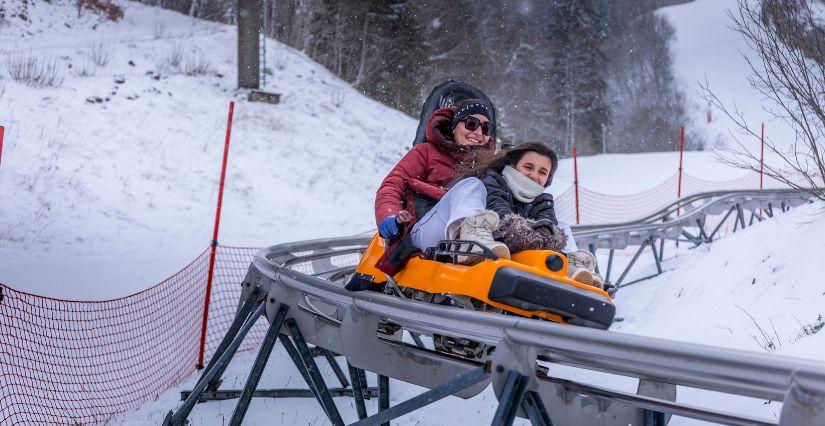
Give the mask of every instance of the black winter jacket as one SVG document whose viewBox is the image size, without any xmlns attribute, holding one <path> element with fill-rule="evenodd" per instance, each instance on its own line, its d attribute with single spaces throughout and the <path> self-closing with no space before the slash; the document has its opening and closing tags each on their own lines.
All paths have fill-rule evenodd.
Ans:
<svg viewBox="0 0 825 426">
<path fill-rule="evenodd" d="M 555 214 L 553 196 L 548 193 L 542 193 L 530 203 L 524 203 L 515 199 L 505 179 L 500 173 L 488 169 L 485 175 L 480 178 L 487 190 L 487 209 L 495 211 L 502 220 L 508 214 L 514 213 L 525 218 L 536 220 L 549 219 L 554 225 L 558 225 L 558 221 Z"/>
</svg>

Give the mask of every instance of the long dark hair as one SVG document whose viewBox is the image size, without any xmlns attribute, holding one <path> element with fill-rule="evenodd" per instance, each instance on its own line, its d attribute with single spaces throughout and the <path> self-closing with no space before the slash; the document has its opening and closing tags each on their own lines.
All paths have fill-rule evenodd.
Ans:
<svg viewBox="0 0 825 426">
<path fill-rule="evenodd" d="M 486 162 L 464 173 L 461 177 L 461 179 L 469 177 L 482 177 L 489 171 L 501 173 L 506 165 L 513 167 L 521 160 L 523 156 L 529 152 L 533 152 L 551 159 L 551 169 L 548 175 L 548 180 L 544 186 L 548 187 L 552 182 L 553 177 L 558 167 L 558 157 L 556 153 L 544 143 L 540 142 L 525 142 L 508 149 L 503 149 Z"/>
</svg>

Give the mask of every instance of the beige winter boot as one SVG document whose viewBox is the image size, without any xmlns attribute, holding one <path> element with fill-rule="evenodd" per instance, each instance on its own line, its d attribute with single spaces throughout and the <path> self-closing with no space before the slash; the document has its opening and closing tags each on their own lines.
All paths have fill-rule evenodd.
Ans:
<svg viewBox="0 0 825 426">
<path fill-rule="evenodd" d="M 603 280 L 593 272 L 596 264 L 595 258 L 590 252 L 582 250 L 567 253 L 568 263 L 568 277 L 575 281 L 585 284 L 601 288 L 603 285 Z"/>
<path fill-rule="evenodd" d="M 497 257 L 510 260 L 510 252 L 508 247 L 504 244 L 493 239 L 492 232 L 498 228 L 499 220 L 498 214 L 493 211 L 486 210 L 472 216 L 466 218 L 460 223 L 458 234 L 458 239 L 472 241 L 490 249 Z M 471 264 L 476 263 L 480 260 L 474 257 L 460 256 L 457 260 L 463 264 Z M 481 249 L 477 247 L 473 247 L 473 252 L 482 253 Z"/>
</svg>

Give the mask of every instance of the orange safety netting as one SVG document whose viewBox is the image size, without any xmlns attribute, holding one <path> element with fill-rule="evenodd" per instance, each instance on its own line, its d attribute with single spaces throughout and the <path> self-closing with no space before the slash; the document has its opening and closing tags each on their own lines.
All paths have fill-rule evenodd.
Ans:
<svg viewBox="0 0 825 426">
<path fill-rule="evenodd" d="M 198 357 L 209 255 L 208 249 L 174 276 L 146 290 L 122 298 L 102 301 L 70 301 L 29 294 L 0 284 L 0 421 L 4 425 L 33 424 L 88 424 L 103 423 L 163 392 L 194 373 Z M 212 288 L 205 348 L 206 361 L 211 356 L 231 323 L 239 301 L 240 285 L 257 248 L 218 247 Z M 607 223 L 624 221 L 640 217 L 676 200 L 676 175 L 657 186 L 640 194 L 616 196 L 580 188 L 580 215 L 582 223 Z M 718 189 L 741 189 L 758 187 L 758 176 L 750 175 L 734 181 L 713 183 L 686 175 L 683 181 L 682 195 Z M 572 189 L 557 197 L 556 206 L 559 217 L 571 224 L 575 224 L 575 201 Z M 266 321 L 262 318 L 246 338 L 241 350 L 252 349 L 259 345 L 266 330 Z"/>
</svg>

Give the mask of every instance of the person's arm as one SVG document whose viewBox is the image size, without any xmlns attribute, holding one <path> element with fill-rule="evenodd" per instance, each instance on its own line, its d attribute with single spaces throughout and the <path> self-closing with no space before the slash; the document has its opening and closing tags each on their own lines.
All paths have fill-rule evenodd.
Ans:
<svg viewBox="0 0 825 426">
<path fill-rule="evenodd" d="M 503 219 L 506 215 L 514 213 L 512 205 L 512 197 L 505 183 L 504 185 L 494 177 L 490 175 L 486 175 L 481 178 L 481 180 L 487 190 L 486 209 L 495 211 L 498 214 L 500 219 Z"/>
<path fill-rule="evenodd" d="M 418 179 L 412 178 L 408 180 L 408 188 L 414 193 L 423 195 L 437 201 L 441 199 L 447 191 L 447 189 L 434 185 L 424 182 Z"/>
<path fill-rule="evenodd" d="M 406 154 L 390 172 L 382 182 L 377 191 L 375 201 L 375 208 L 376 224 L 380 224 L 384 219 L 405 209 L 405 204 L 408 188 L 408 181 L 411 179 L 423 179 L 427 162 L 427 158 L 422 145 L 417 145 Z"/>
</svg>

